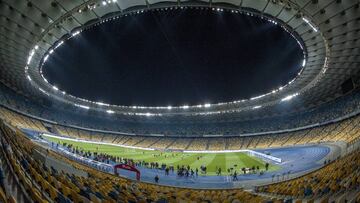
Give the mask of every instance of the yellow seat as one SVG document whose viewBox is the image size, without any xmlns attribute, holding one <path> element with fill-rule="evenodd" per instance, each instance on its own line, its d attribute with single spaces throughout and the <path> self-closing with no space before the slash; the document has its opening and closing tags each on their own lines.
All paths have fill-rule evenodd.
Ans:
<svg viewBox="0 0 360 203">
<path fill-rule="evenodd" d="M 8 198 L 8 202 L 11 203 L 17 203 L 17 202 L 13 196 L 11 196 Z"/>
<path fill-rule="evenodd" d="M 94 203 L 101 203 L 101 200 L 93 194 L 90 194 L 90 200 Z"/>
</svg>

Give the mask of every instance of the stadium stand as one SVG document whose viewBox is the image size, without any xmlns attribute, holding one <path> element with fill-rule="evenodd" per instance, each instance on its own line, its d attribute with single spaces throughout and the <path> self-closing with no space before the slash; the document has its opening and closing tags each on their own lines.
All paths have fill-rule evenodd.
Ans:
<svg viewBox="0 0 360 203">
<path fill-rule="evenodd" d="M 59 203 L 151 203 L 275 203 L 286 202 L 355 203 L 360 202 L 360 43 L 360 0 L 257 0 L 89 0 L 77 1 L 55 0 L 0 0 L 0 173 L 0 202 Z M 268 20 L 271 25 L 259 29 L 281 27 L 295 39 L 303 52 L 291 81 L 281 81 L 281 85 L 270 87 L 261 78 L 270 77 L 254 71 L 251 75 L 257 83 L 266 86 L 263 93 L 224 101 L 204 97 L 199 103 L 163 101 L 174 106 L 158 106 L 134 101 L 129 104 L 123 104 L 108 100 L 100 95 L 94 95 L 94 99 L 84 97 L 47 77 L 42 68 L 46 61 L 59 60 L 58 48 L 71 39 L 84 38 L 85 31 L 111 22 L 124 16 L 131 16 L 133 23 L 136 16 L 152 12 L 165 13 L 177 9 L 203 12 L 207 10 L 221 18 L 235 13 Z M 180 177 L 176 173 L 170 174 L 168 181 L 153 181 L 163 170 L 173 164 L 193 162 L 202 170 L 211 166 L 223 172 L 215 175 L 203 173 L 196 178 Z M 68 151 L 54 150 L 62 143 L 45 139 L 43 133 L 69 138 L 137 147 L 151 148 L 148 156 L 143 150 L 108 145 L 103 147 L 119 150 L 116 156 L 107 151 L 87 149 L 98 143 L 82 142 L 77 146 L 68 143 Z M 99 168 L 104 165 L 111 167 L 125 159 L 127 164 L 148 172 L 140 181 L 106 172 Z M 189 67 L 167 31 L 165 24 L 154 15 L 162 34 L 172 49 L 172 55 L 168 59 L 181 62 L 180 67 Z M 285 43 L 288 47 L 284 52 L 272 51 L 275 57 L 291 60 L 289 44 Z M 140 151 L 157 165 L 142 168 Z M 198 152 L 183 151 L 204 151 L 214 157 L 206 164 Z M 225 152 L 212 152 L 224 150 L 236 155 L 235 161 L 226 162 Z M 248 165 L 240 154 L 256 159 L 259 163 Z M 119 91 L 109 86 L 111 96 L 126 97 Z M 178 162 L 170 162 L 165 154 L 178 154 Z M 186 48 L 185 52 L 208 63 L 193 50 Z M 248 46 L 262 51 L 265 41 L 257 44 Z M 76 58 L 79 65 L 89 71 L 86 61 Z M 127 151 L 136 151 L 134 159 L 125 156 Z M 149 87 L 147 92 L 150 98 L 157 90 Z M 219 159 L 224 159 L 225 169 L 218 165 Z M 204 180 L 205 184 L 195 187 L 198 180 Z M 219 57 L 222 63 L 233 57 Z M 281 157 L 281 162 L 269 159 L 270 155 L 274 158 Z M 90 91 L 94 88 L 85 87 L 81 92 Z M 84 79 L 87 72 L 78 71 Z M 84 159 L 97 166 L 86 165 Z M 99 64 L 95 67 L 105 67 L 107 63 Z M 232 84 L 224 79 L 220 84 Z M 215 67 L 221 72 L 223 67 L 219 65 Z M 130 90 L 135 94 L 141 95 L 138 91 Z M 64 75 L 66 80 L 73 75 Z M 166 165 L 161 169 L 157 164 Z M 126 81 L 120 76 L 118 81 Z M 82 152 L 70 153 L 78 149 Z M 94 79 L 87 82 L 95 84 Z M 204 47 L 212 44 L 205 42 Z M 207 71 L 200 71 L 206 76 Z M 237 81 L 243 81 L 240 76 Z"/>
<path fill-rule="evenodd" d="M 135 122 L 125 121 L 115 116 L 110 118 L 87 114 L 78 110 L 67 109 L 61 110 L 54 107 L 49 107 L 43 106 L 28 100 L 22 96 L 18 95 L 2 85 L 0 85 L 0 104 L 4 107 L 39 118 L 46 119 L 49 121 L 59 124 L 56 128 L 60 128 L 59 125 L 74 126 L 91 129 L 119 132 L 126 134 L 149 135 L 149 134 L 171 136 L 189 136 L 218 135 L 231 136 L 250 133 L 258 133 L 292 129 L 329 122 L 355 112 L 360 108 L 360 92 L 356 91 L 343 97 L 304 112 L 290 114 L 290 115 L 259 119 L 216 123 L 186 123 L 182 124 L 150 123 L 143 123 L 139 125 Z M 59 134 L 68 134 L 65 132 Z"/>
<path fill-rule="evenodd" d="M 55 201 L 58 202 L 127 202 L 151 202 L 155 201 L 160 202 L 256 202 L 264 202 L 275 198 L 267 198 L 244 191 L 240 189 L 222 190 L 201 190 L 187 189 L 155 185 L 146 183 L 135 182 L 98 171 L 70 160 L 55 153 L 41 148 L 30 141 L 19 130 L 14 131 L 2 123 L 1 139 L 2 149 L 11 166 L 20 180 L 20 184 L 29 192 L 31 199 L 35 202 L 43 203 Z M 60 159 L 88 173 L 88 178 L 76 176 L 55 170 L 54 168 L 49 168 L 31 156 L 34 150 L 43 151 L 49 156 Z"/>
<path fill-rule="evenodd" d="M 355 198 L 360 199 L 360 193 L 356 193 L 355 188 L 359 187 L 360 179 L 359 167 L 360 163 L 359 155 L 360 151 L 357 150 L 350 154 L 333 162 L 314 172 L 299 178 L 279 183 L 258 187 L 256 191 L 258 195 L 246 192 L 240 189 L 234 190 L 203 190 L 185 189 L 161 186 L 151 184 L 134 182 L 123 178 L 117 177 L 92 169 L 68 159 L 34 144 L 19 130 L 15 131 L 6 125 L 2 124 L 1 138 L 2 142 L 2 149 L 10 164 L 24 188 L 29 192 L 31 199 L 37 202 L 57 201 L 62 202 L 67 202 L 71 201 L 78 202 L 114 202 L 118 201 L 131 202 L 161 201 L 166 202 L 179 202 L 179 200 L 186 202 L 199 202 L 203 201 L 220 202 L 265 202 L 265 200 L 282 200 L 288 198 L 309 200 L 314 199 L 328 200 L 335 197 L 346 198 L 351 193 Z M 88 178 L 79 177 L 49 168 L 35 159 L 31 156 L 34 150 L 42 151 L 55 158 L 66 162 L 73 165 L 77 168 L 85 171 L 89 174 Z M 197 139 L 182 145 L 188 145 L 188 147 L 195 148 L 200 145 L 202 150 L 207 144 L 201 144 L 201 139 Z M 299 138 L 304 139 L 304 135 L 313 133 L 308 132 L 306 133 L 301 133 L 290 143 L 298 143 Z M 349 132 L 353 131 L 354 126 L 353 122 L 345 121 Z M 257 138 L 247 141 L 245 145 L 251 145 L 252 142 L 254 146 L 260 142 Z M 331 136 L 331 138 L 344 138 L 344 134 L 340 136 Z M 156 142 L 156 138 L 152 138 L 148 143 Z M 215 143 L 212 148 L 217 149 L 219 145 Z M 65 129 L 66 132 L 74 132 L 74 129 L 69 130 Z M 314 132 L 324 132 L 324 129 L 318 130 Z M 348 139 L 352 139 L 352 135 L 348 135 Z M 343 131 L 344 124 L 339 124 L 341 126 Z M 264 141 L 269 139 L 266 135 Z M 136 140 L 141 142 L 144 138 Z M 224 145 L 220 140 L 219 144 Z M 132 139 L 130 142 L 135 143 Z"/>
<path fill-rule="evenodd" d="M 81 139 L 105 142 L 131 146 L 146 147 L 161 149 L 202 150 L 223 150 L 246 149 L 277 147 L 327 142 L 337 142 L 342 141 L 347 143 L 351 143 L 359 139 L 359 127 L 360 116 L 356 116 L 346 120 L 326 125 L 298 131 L 285 133 L 242 137 L 207 137 L 182 139 L 171 137 L 132 136 L 130 135 L 121 135 L 97 133 L 64 126 L 56 125 L 56 131 L 63 136 Z M 30 129 L 42 132 L 48 132 L 41 121 L 21 115 L 5 108 L 1 108 L 0 112 L 3 118 L 8 122 L 20 128 Z"/>
<path fill-rule="evenodd" d="M 184 138 L 144 136 L 121 135 L 102 133 L 96 133 L 70 127 L 55 125 L 56 130 L 60 135 L 74 138 L 112 143 L 130 146 L 149 147 L 160 149 L 200 150 L 229 150 L 277 147 L 327 142 L 341 142 L 352 143 L 359 139 L 360 127 L 359 129 L 360 116 L 355 116 L 345 120 L 317 127 L 297 131 L 274 134 L 269 134 L 253 136 L 238 137 L 220 137 Z M 27 117 L 12 111 L 5 108 L 0 108 L 0 112 L 6 121 L 20 128 L 30 129 L 42 132 L 49 132 L 41 121 Z"/>
<path fill-rule="evenodd" d="M 356 150 L 356 151 L 340 159 L 336 160 L 319 170 L 298 178 L 289 181 L 263 186 L 259 187 L 255 190 L 261 192 L 289 196 L 299 198 L 320 199 L 324 202 L 329 202 L 336 201 L 331 196 L 341 197 L 338 199 L 342 202 L 350 202 L 355 200 L 357 203 L 360 199 L 360 192 L 356 190 L 360 185 L 360 150 Z"/>
</svg>

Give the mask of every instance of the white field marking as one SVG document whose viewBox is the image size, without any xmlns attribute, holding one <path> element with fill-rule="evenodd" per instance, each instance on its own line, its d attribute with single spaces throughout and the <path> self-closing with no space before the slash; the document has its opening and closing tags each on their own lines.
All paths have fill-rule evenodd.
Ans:
<svg viewBox="0 0 360 203">
<path fill-rule="evenodd" d="M 132 146 L 123 145 L 119 144 L 109 143 L 95 141 L 91 141 L 80 139 L 70 138 L 59 136 L 49 134 L 45 133 L 43 133 L 40 135 L 47 137 L 57 138 L 58 139 L 72 141 L 86 143 L 97 144 L 108 145 L 121 147 L 128 148 L 137 149 L 153 151 L 156 150 L 151 148 L 147 148 Z"/>
</svg>

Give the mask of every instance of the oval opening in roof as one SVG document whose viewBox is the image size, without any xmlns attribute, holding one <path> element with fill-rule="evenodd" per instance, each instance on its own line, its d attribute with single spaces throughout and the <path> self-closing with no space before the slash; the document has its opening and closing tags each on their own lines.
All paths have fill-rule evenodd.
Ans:
<svg viewBox="0 0 360 203">
<path fill-rule="evenodd" d="M 53 85 L 71 95 L 93 101 L 100 101 L 111 104 L 130 106 L 175 106 L 225 102 L 244 99 L 267 93 L 284 85 L 295 78 L 301 69 L 304 57 L 304 53 L 296 38 L 284 29 L 279 23 L 260 16 L 220 9 L 189 9 L 150 10 L 142 13 L 124 16 L 107 22 L 97 24 L 69 39 L 51 55 L 42 68 L 44 77 Z"/>
</svg>

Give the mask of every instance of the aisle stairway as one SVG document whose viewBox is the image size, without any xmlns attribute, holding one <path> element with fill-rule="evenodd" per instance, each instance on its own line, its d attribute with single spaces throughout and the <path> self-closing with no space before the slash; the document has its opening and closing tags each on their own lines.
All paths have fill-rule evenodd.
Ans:
<svg viewBox="0 0 360 203">
<path fill-rule="evenodd" d="M 2 150 L 0 150 L 0 166 L 3 172 L 4 180 L 4 192 L 8 198 L 7 201 L 13 203 L 31 202 L 31 201 L 26 193 L 21 187 L 19 184 L 19 179 L 13 174 L 13 170 L 8 164 L 7 159 L 6 159 Z"/>
</svg>

